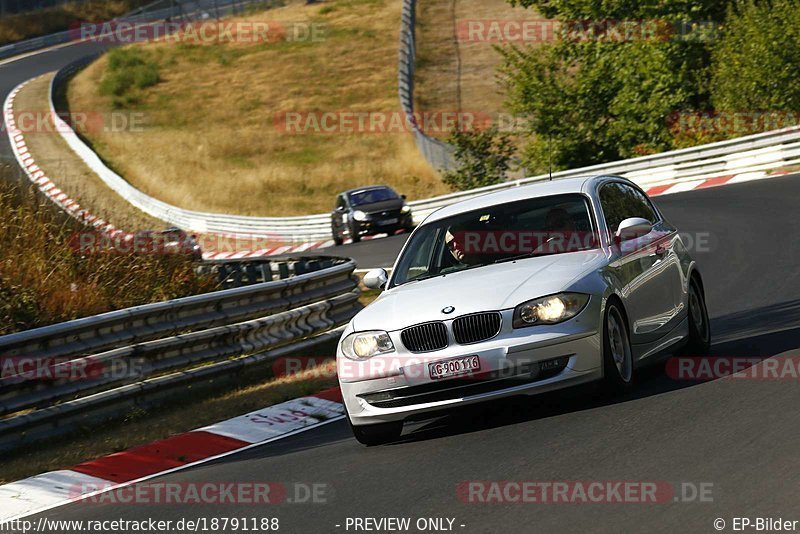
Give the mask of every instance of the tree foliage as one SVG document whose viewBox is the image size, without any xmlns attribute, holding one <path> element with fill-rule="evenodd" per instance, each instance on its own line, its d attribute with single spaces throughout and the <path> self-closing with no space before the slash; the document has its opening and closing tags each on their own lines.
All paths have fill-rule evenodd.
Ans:
<svg viewBox="0 0 800 534">
<path fill-rule="evenodd" d="M 712 98 L 715 109 L 740 112 L 758 110 L 781 111 L 800 111 L 800 85 L 797 80 L 800 73 L 800 49 L 797 45 L 800 40 L 800 3 L 795 0 L 780 0 L 764 1 L 744 0 L 731 5 L 727 17 L 726 30 L 713 50 Z"/>
<path fill-rule="evenodd" d="M 555 42 L 524 47 L 516 46 L 499 48 L 504 60 L 499 74 L 506 90 L 508 107 L 511 111 L 528 119 L 527 144 L 523 150 L 523 165 L 539 173 L 546 169 L 552 150 L 552 163 L 556 169 L 587 165 L 667 150 L 674 146 L 674 137 L 670 127 L 671 117 L 684 110 L 706 110 L 710 108 L 711 48 L 718 34 L 726 10 L 724 1 L 665 0 L 648 3 L 625 0 L 511 0 L 514 4 L 533 7 L 545 16 L 558 19 L 565 30 Z M 639 23 L 641 27 L 628 40 L 602 30 L 602 24 L 622 24 L 626 22 Z M 572 30 L 590 22 L 600 22 L 601 31 L 575 34 Z M 657 31 L 645 31 L 645 24 L 651 24 Z"/>
<path fill-rule="evenodd" d="M 466 190 L 496 184 L 505 180 L 515 149 L 508 133 L 500 132 L 495 127 L 474 131 L 455 130 L 448 141 L 456 147 L 455 157 L 457 164 L 456 169 L 447 171 L 443 175 L 443 181 L 455 190 Z"/>
</svg>

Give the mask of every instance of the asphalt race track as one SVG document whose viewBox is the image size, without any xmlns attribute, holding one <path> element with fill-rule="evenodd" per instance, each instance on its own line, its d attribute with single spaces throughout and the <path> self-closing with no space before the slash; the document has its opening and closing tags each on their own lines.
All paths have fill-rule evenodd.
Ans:
<svg viewBox="0 0 800 534">
<path fill-rule="evenodd" d="M 453 517 L 456 532 L 714 532 L 713 520 L 723 518 L 730 529 L 733 516 L 796 518 L 800 472 L 800 427 L 797 416 L 800 394 L 797 381 L 718 380 L 709 382 L 675 381 L 657 367 L 640 374 L 636 392 L 624 398 L 602 399 L 589 387 L 543 397 L 491 404 L 442 419 L 408 425 L 400 443 L 367 449 L 355 442 L 343 420 L 202 466 L 161 477 L 157 482 L 277 482 L 289 486 L 297 483 L 326 485 L 325 503 L 308 504 L 286 503 L 273 506 L 72 504 L 43 513 L 49 519 L 178 519 L 204 517 L 278 517 L 281 532 L 315 533 L 344 532 L 347 517 L 412 517 Z M 800 347 L 800 282 L 797 205 L 800 183 L 796 175 L 658 197 L 654 200 L 681 232 L 700 242 L 693 252 L 704 278 L 714 340 L 713 353 L 720 356 L 771 356 Z M 590 481 L 668 481 L 675 487 L 712 483 L 710 502 L 664 502 L 656 504 L 486 504 L 461 502 L 457 493 L 458 483 L 471 480 Z M 55 68 L 68 57 L 84 54 L 81 44 L 0 67 L 0 87 L 4 94 L 20 81 Z M 388 266 L 406 237 L 397 236 L 327 250 L 357 258 L 361 267 Z"/>
<path fill-rule="evenodd" d="M 637 391 L 627 398 L 599 400 L 590 387 L 540 398 L 492 404 L 447 418 L 408 426 L 400 443 L 369 449 L 357 444 L 342 421 L 200 467 L 162 477 L 158 482 L 241 482 L 318 483 L 327 485 L 326 504 L 282 504 L 253 510 L 246 505 L 220 506 L 118 505 L 74 504 L 46 512 L 49 519 L 180 519 L 186 517 L 278 516 L 282 531 L 304 533 L 345 532 L 346 517 L 454 517 L 457 532 L 640 532 L 712 532 L 714 519 L 745 515 L 776 517 L 796 509 L 800 464 L 797 410 L 800 394 L 795 381 L 745 381 L 679 382 L 667 377 L 659 367 L 642 373 Z M 800 197 L 800 179 L 790 176 L 656 198 L 668 218 L 684 232 L 707 235 L 708 252 L 694 252 L 704 275 L 715 342 L 713 353 L 722 356 L 770 356 L 800 347 L 800 275 L 798 268 L 796 198 Z M 458 483 L 472 480 L 606 480 L 667 481 L 675 485 L 713 483 L 713 502 L 670 502 L 653 504 L 481 504 L 460 502 L 456 490 Z M 371 246 L 377 257 L 402 243 L 402 236 L 341 248 L 342 252 L 355 248 L 367 263 Z"/>
</svg>

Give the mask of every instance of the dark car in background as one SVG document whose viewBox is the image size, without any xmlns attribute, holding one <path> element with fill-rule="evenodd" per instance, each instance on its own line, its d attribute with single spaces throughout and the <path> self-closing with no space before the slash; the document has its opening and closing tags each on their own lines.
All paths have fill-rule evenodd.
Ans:
<svg viewBox="0 0 800 534">
<path fill-rule="evenodd" d="M 411 208 L 406 204 L 404 195 L 399 195 L 388 186 L 381 185 L 360 188 L 349 190 L 339 194 L 336 199 L 336 205 L 331 217 L 332 235 L 335 245 L 341 245 L 348 236 L 354 242 L 359 242 L 362 236 L 386 233 L 393 234 L 399 230 L 410 231 L 413 227 Z"/>
<path fill-rule="evenodd" d="M 202 260 L 202 251 L 198 243 L 195 235 L 188 234 L 182 229 L 175 227 L 171 227 L 164 230 L 146 230 L 137 232 L 133 237 L 134 242 L 133 247 L 135 253 L 173 254 L 188 256 L 196 260 Z"/>
</svg>

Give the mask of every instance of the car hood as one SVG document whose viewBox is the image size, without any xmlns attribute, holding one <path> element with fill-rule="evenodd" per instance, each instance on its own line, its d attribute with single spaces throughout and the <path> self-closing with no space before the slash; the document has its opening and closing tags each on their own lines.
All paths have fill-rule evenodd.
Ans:
<svg viewBox="0 0 800 534">
<path fill-rule="evenodd" d="M 397 330 L 411 325 L 433 320 L 440 320 L 476 312 L 498 310 L 512 308 L 527 300 L 563 291 L 577 278 L 601 267 L 606 258 L 601 250 L 586 251 L 528 258 L 518 261 L 486 266 L 398 286 L 384 293 L 353 319 L 354 330 Z M 449 305 L 456 309 L 452 314 L 444 315 L 441 310 Z"/>
<path fill-rule="evenodd" d="M 354 207 L 355 210 L 360 210 L 366 213 L 378 213 L 384 211 L 398 210 L 403 206 L 404 202 L 403 200 L 398 198 L 379 202 L 359 205 Z"/>
</svg>

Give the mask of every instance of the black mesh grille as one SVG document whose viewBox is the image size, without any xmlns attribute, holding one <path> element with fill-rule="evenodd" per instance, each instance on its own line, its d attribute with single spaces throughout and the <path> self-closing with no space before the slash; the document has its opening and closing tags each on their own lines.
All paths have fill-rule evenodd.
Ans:
<svg viewBox="0 0 800 534">
<path fill-rule="evenodd" d="M 501 317 L 499 313 L 494 312 L 469 315 L 461 317 L 454 320 L 453 325 L 453 331 L 456 341 L 460 344 L 465 344 L 474 343 L 492 338 L 499 333 L 501 324 Z"/>
<path fill-rule="evenodd" d="M 409 327 L 401 332 L 401 339 L 405 347 L 412 352 L 427 352 L 442 349 L 448 346 L 446 327 L 443 322 L 432 322 Z"/>
</svg>

